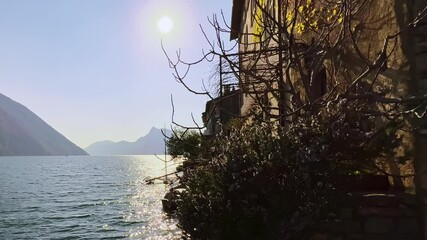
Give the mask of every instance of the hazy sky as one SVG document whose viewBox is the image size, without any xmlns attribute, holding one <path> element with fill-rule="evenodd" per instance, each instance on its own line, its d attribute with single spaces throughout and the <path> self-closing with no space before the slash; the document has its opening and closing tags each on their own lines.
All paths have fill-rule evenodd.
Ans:
<svg viewBox="0 0 427 240">
<path fill-rule="evenodd" d="M 185 58 L 192 60 L 200 57 L 202 48 L 207 48 L 207 44 L 203 40 L 198 24 L 205 25 L 207 31 L 213 31 L 208 26 L 206 17 L 223 10 L 228 21 L 230 17 L 232 0 L 37 0 L 0 0 L 0 92 L 26 106 L 57 130 L 79 146 L 85 147 L 98 140 L 134 141 L 148 132 L 151 127 L 170 127 L 171 113 L 170 94 L 174 96 L 176 111 L 176 121 L 186 124 L 191 124 L 191 112 L 200 123 L 200 116 L 204 109 L 206 98 L 192 95 L 174 80 L 160 46 L 160 38 L 171 53 L 180 47 Z M 197 88 L 201 88 L 200 80 L 208 78 L 213 65 L 205 64 L 193 70 L 188 81 Z M 171 32 L 165 34 L 158 30 L 158 21 L 164 16 L 170 17 L 173 27 Z"/>
</svg>

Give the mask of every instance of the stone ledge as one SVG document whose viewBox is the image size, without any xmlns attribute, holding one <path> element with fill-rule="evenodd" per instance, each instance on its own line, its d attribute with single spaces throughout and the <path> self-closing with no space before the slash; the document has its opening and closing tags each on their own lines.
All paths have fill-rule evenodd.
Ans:
<svg viewBox="0 0 427 240">
<path fill-rule="evenodd" d="M 391 232 L 391 231 L 394 227 L 393 221 L 391 218 L 381 217 L 373 217 L 375 218 L 370 218 L 365 221 L 364 228 L 366 233 L 381 234 L 385 234 Z"/>
<path fill-rule="evenodd" d="M 419 228 L 418 222 L 417 219 L 413 218 L 405 218 L 403 219 L 399 219 L 398 224 L 397 232 L 400 234 L 406 235 L 409 236 L 416 236 L 418 232 Z"/>
<path fill-rule="evenodd" d="M 367 217 L 371 216 L 390 217 L 415 217 L 415 212 L 411 209 L 405 206 L 401 205 L 401 206 L 395 208 L 387 207 L 362 207 L 358 209 L 358 215 L 360 216 Z"/>
<path fill-rule="evenodd" d="M 395 195 L 387 194 L 369 194 L 364 196 L 363 197 L 360 204 L 360 205 L 365 206 L 370 206 L 389 207 L 398 207 L 400 202 Z"/>
</svg>

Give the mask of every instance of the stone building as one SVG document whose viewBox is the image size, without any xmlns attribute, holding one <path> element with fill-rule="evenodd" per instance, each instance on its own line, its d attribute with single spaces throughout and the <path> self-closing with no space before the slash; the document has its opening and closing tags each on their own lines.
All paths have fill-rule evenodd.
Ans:
<svg viewBox="0 0 427 240">
<path fill-rule="evenodd" d="M 225 125 L 232 119 L 240 116 L 241 114 L 240 110 L 241 110 L 242 95 L 240 89 L 230 89 L 230 87 L 226 86 L 223 93 L 221 93 L 218 97 L 211 100 L 206 103 L 205 111 L 202 115 L 203 122 L 206 129 L 204 133 L 205 136 L 215 136 L 221 129 L 221 125 Z"/>
<path fill-rule="evenodd" d="M 416 116 L 408 118 L 414 130 L 409 134 L 402 134 L 408 144 L 413 146 L 414 153 L 413 159 L 409 159 L 409 164 L 396 166 L 389 165 L 387 169 L 397 175 L 411 175 L 415 170 L 415 187 L 418 203 L 418 220 L 424 227 L 420 228 L 420 240 L 427 236 L 427 119 L 424 114 L 427 103 L 427 14 L 425 9 L 427 2 L 422 0 L 389 0 L 377 1 L 369 0 L 351 1 L 354 5 L 345 5 L 344 1 L 317 1 L 307 0 L 303 1 L 255 0 L 233 0 L 231 31 L 231 40 L 236 39 L 239 44 L 239 80 L 242 97 L 241 114 L 246 114 L 259 105 L 263 105 L 261 110 L 268 119 L 281 121 L 291 120 L 283 114 L 308 104 L 313 104 L 326 98 L 327 93 L 333 88 L 339 88 L 344 81 L 348 81 L 349 90 L 362 92 L 371 87 L 392 89 L 385 94 L 388 99 L 401 99 Z M 411 188 L 412 181 L 405 178 L 402 184 Z M 362 78 L 368 80 L 368 86 L 357 81 Z M 400 181 L 395 179 L 395 187 Z M 417 109 L 410 108 L 416 104 Z"/>
</svg>

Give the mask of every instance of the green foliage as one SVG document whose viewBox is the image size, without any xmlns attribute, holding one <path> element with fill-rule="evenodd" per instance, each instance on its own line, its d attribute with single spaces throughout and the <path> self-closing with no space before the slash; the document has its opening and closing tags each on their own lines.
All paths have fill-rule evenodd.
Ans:
<svg viewBox="0 0 427 240">
<path fill-rule="evenodd" d="M 271 126 L 262 124 L 245 127 L 241 130 L 235 129 L 219 139 L 214 143 L 210 163 L 187 172 L 185 186 L 178 203 L 178 217 L 182 228 L 194 238 L 233 239 L 254 239 L 279 238 L 283 231 L 292 232 L 301 227 L 297 219 L 312 216 L 312 212 L 320 209 L 325 205 L 323 201 L 317 201 L 325 198 L 327 190 L 324 186 L 312 187 L 309 183 L 308 173 L 304 164 L 296 164 L 298 160 L 298 144 L 290 141 L 283 141 L 280 136 L 272 134 L 274 130 Z"/>
<path fill-rule="evenodd" d="M 201 136 L 198 132 L 192 131 L 175 130 L 170 138 L 167 142 L 168 152 L 172 157 L 176 157 L 181 156 L 187 159 L 192 159 L 196 157 L 200 154 Z"/>
<path fill-rule="evenodd" d="M 343 184 L 339 177 L 365 173 L 374 171 L 373 162 L 381 156 L 392 154 L 393 148 L 398 142 L 394 130 L 396 123 L 388 123 L 379 128 L 375 125 L 376 119 L 355 112 L 356 106 L 343 102 L 329 105 L 316 114 L 309 113 L 304 117 L 297 118 L 285 128 L 264 122 L 257 122 L 241 127 L 231 127 L 218 136 L 198 157 L 199 166 L 185 169 L 183 188 L 178 197 L 178 209 L 176 214 L 182 229 L 193 238 L 198 239 L 303 239 L 318 222 L 333 216 L 336 204 L 342 199 L 344 193 Z"/>
</svg>

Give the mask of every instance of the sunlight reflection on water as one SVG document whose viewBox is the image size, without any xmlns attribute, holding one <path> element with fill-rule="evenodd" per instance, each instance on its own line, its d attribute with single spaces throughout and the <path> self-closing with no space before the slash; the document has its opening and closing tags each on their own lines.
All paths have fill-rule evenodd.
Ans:
<svg viewBox="0 0 427 240">
<path fill-rule="evenodd" d="M 162 211 L 161 201 L 167 188 L 162 184 L 146 185 L 144 179 L 148 176 L 157 176 L 163 174 L 162 163 L 153 156 L 117 156 L 111 157 L 4 157 L 0 157 L 0 239 L 30 238 L 28 239 L 77 238 L 95 239 L 102 238 L 158 239 L 180 239 L 180 229 L 176 227 L 176 221 L 168 218 Z"/>
</svg>

